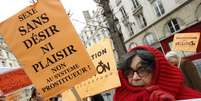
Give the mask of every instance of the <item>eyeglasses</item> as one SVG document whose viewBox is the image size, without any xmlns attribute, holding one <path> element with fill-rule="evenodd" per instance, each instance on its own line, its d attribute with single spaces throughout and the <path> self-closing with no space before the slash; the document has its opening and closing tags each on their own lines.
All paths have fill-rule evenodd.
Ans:
<svg viewBox="0 0 201 101">
<path fill-rule="evenodd" d="M 148 67 L 140 66 L 142 67 L 140 67 L 136 70 L 134 70 L 131 68 L 130 67 L 127 75 L 128 78 L 132 78 L 135 72 L 136 72 L 139 77 L 144 77 L 151 73 L 152 71 L 152 69 Z"/>
</svg>

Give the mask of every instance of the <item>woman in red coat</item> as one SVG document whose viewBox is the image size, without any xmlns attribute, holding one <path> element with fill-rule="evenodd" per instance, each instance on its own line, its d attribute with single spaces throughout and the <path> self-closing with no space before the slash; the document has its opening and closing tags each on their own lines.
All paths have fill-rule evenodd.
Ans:
<svg viewBox="0 0 201 101">
<path fill-rule="evenodd" d="M 122 67 L 119 71 L 119 74 L 121 82 L 121 87 L 117 88 L 115 92 L 114 99 L 114 101 L 173 101 L 183 99 L 201 98 L 201 93 L 193 90 L 185 86 L 184 85 L 184 80 L 183 76 L 181 72 L 178 68 L 172 68 L 172 65 L 167 61 L 162 53 L 158 50 L 149 46 L 140 46 L 131 50 L 128 54 L 128 56 Z"/>
</svg>

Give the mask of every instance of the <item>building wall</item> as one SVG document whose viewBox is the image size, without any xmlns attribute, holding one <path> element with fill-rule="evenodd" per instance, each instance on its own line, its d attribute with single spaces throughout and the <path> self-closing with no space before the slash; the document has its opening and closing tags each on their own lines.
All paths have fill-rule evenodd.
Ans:
<svg viewBox="0 0 201 101">
<path fill-rule="evenodd" d="M 81 30 L 80 36 L 82 40 L 82 41 L 86 47 L 86 48 L 90 47 L 99 42 L 103 39 L 106 38 L 110 38 L 110 33 L 108 29 L 109 28 L 107 23 L 103 15 L 102 14 L 101 8 L 97 8 L 97 10 L 93 12 L 93 16 L 92 14 L 90 21 L 89 19 L 87 23 L 86 21 L 86 25 L 82 31 Z M 118 57 L 116 51 L 114 51 L 115 60 L 118 61 Z M 112 45 L 113 49 L 114 49 L 113 43 Z"/>
<path fill-rule="evenodd" d="M 159 40 L 161 40 L 167 37 L 172 34 L 173 34 L 190 26 L 195 23 L 200 22 L 196 19 L 196 15 L 199 16 L 201 15 L 199 10 L 196 9 L 201 9 L 201 8 L 197 7 L 199 6 L 201 1 L 199 0 L 160 0 L 163 6 L 165 13 L 161 16 L 158 17 L 154 8 L 153 9 L 154 2 L 158 0 L 138 0 L 138 1 L 142 8 L 137 12 L 142 12 L 147 23 L 147 26 L 140 28 L 136 18 L 135 15 L 135 9 L 133 9 L 133 6 L 131 0 L 120 0 L 123 2 L 121 2 L 118 7 L 115 3 L 115 0 L 111 0 L 110 4 L 116 17 L 120 20 L 121 29 L 123 33 L 125 44 L 127 48 L 128 49 L 132 48 L 131 46 L 146 44 L 147 44 L 145 38 L 148 34 L 152 33 L 155 39 L 155 43 L 149 44 L 156 47 L 157 48 L 161 46 L 159 42 Z M 121 19 L 122 15 L 120 11 L 118 11 L 119 6 L 124 6 L 127 13 L 129 17 L 127 19 L 128 21 L 133 23 L 132 28 L 134 29 L 134 33 L 130 36 L 129 33 L 125 26 L 123 24 L 121 20 Z M 175 17 L 180 25 L 180 29 L 173 33 L 170 32 L 167 26 L 168 22 Z M 151 2 L 149 1 L 153 1 L 153 2 Z M 132 44 L 134 43 L 135 45 Z"/>
<path fill-rule="evenodd" d="M 34 86 L 30 85 L 32 86 L 28 86 L 17 90 L 6 95 L 6 101 L 29 101 L 32 93 L 32 92 L 31 88 Z"/>
<path fill-rule="evenodd" d="M 15 54 L 12 54 L 10 50 L 9 49 L 9 48 L 5 42 L 4 41 L 2 37 L 0 37 L 0 67 L 14 68 L 18 68 L 19 66 L 19 64 L 17 60 L 14 55 Z"/>
<path fill-rule="evenodd" d="M 112 9 L 114 15 L 119 19 L 119 23 L 121 27 L 121 30 L 123 34 L 123 36 L 125 40 L 129 38 L 130 37 L 130 33 L 127 27 L 125 27 L 125 24 L 124 26 L 122 19 L 123 21 L 123 16 L 121 12 L 120 13 L 120 8 L 123 7 L 125 9 L 126 13 L 129 17 L 128 19 L 127 19 L 129 23 L 130 23 L 132 28 L 133 28 L 134 30 L 135 26 L 133 26 L 134 20 L 132 16 L 132 9 L 131 11 L 132 7 L 131 2 L 130 0 L 110 0 L 111 9 Z M 118 1 L 120 2 L 118 6 L 116 2 Z"/>
<path fill-rule="evenodd" d="M 92 17 L 91 15 L 91 19 L 86 20 L 87 22 L 86 21 L 86 26 L 84 28 L 81 32 L 80 36 L 82 40 L 86 47 L 90 47 L 94 44 L 98 42 L 102 39 L 106 37 L 109 37 L 109 32 L 107 28 L 107 24 L 104 20 L 104 17 L 100 14 L 102 14 L 101 11 L 101 10 L 99 7 L 95 12 L 94 10 Z"/>
</svg>

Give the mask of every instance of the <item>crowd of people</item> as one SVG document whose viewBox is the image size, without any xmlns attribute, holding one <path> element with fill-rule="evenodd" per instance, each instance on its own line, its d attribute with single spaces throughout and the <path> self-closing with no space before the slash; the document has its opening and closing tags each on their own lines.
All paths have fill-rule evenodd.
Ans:
<svg viewBox="0 0 201 101">
<path fill-rule="evenodd" d="M 201 79 L 197 70 L 195 66 L 191 61 L 183 59 L 177 55 L 177 53 L 173 51 L 169 52 L 165 55 L 158 50 L 152 47 L 148 46 L 137 46 L 131 50 L 126 54 L 124 62 L 118 70 L 119 75 L 121 84 L 121 86 L 115 89 L 115 93 L 113 97 L 113 101 L 171 101 L 189 99 L 197 98 L 201 98 Z M 29 101 L 44 101 L 43 97 L 39 94 L 35 88 L 32 88 L 32 93 Z M 99 93 L 98 95 L 92 96 L 90 101 L 104 101 L 103 97 Z M 49 101 L 61 101 L 61 95 L 50 98 Z M 3 101 L 0 97 L 0 101 Z"/>
</svg>

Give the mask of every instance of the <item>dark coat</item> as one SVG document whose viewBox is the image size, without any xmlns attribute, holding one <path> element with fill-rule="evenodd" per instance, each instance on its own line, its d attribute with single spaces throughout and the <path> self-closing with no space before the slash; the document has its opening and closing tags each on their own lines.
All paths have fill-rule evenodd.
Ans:
<svg viewBox="0 0 201 101">
<path fill-rule="evenodd" d="M 201 92 L 201 79 L 195 66 L 191 61 L 183 61 L 182 63 L 181 61 L 181 66 L 180 67 L 184 75 L 185 79 L 185 81 L 186 85 Z"/>
<path fill-rule="evenodd" d="M 91 97 L 91 101 L 104 101 L 104 100 L 101 94 L 96 94 L 98 95 L 95 95 Z"/>
</svg>

